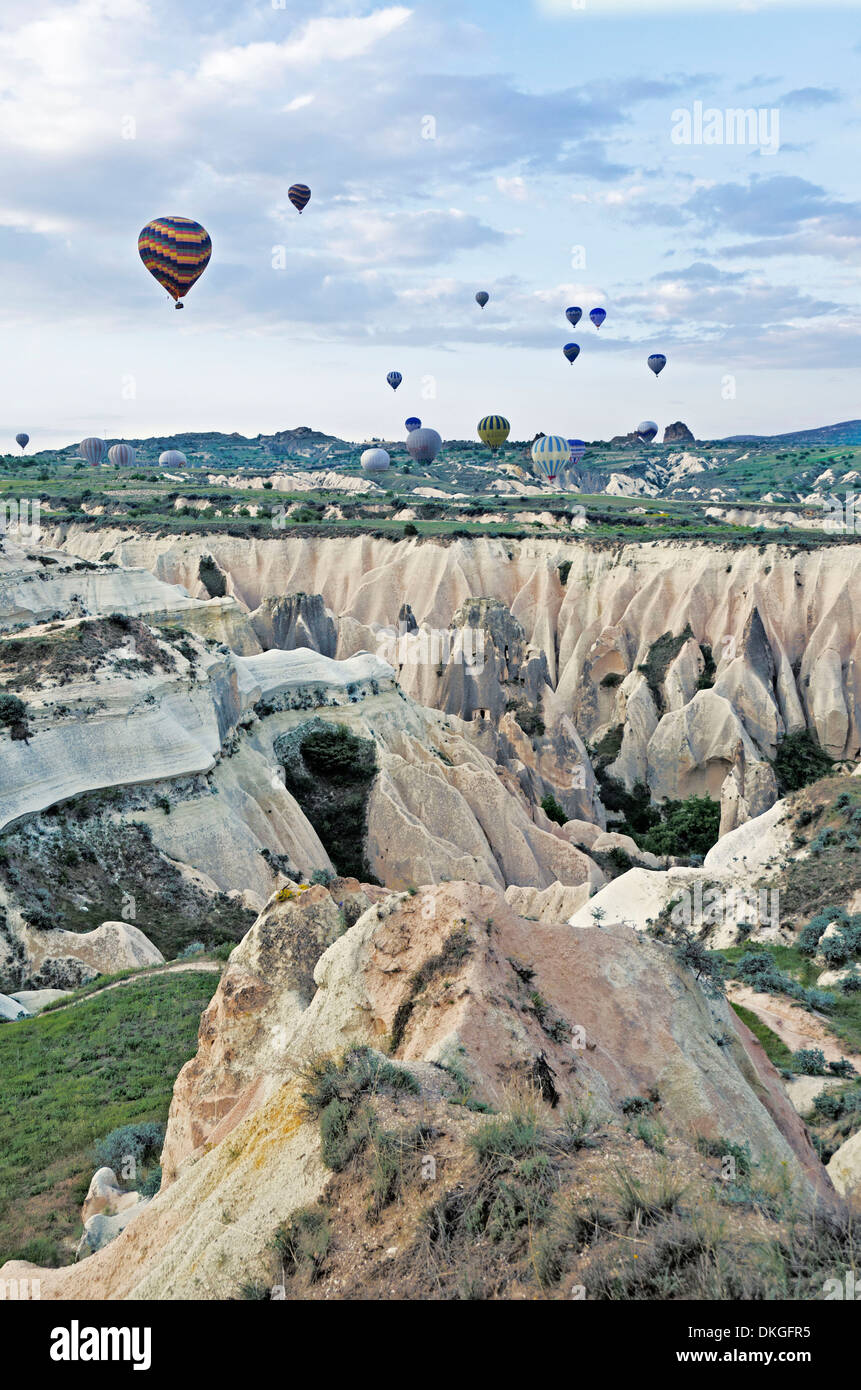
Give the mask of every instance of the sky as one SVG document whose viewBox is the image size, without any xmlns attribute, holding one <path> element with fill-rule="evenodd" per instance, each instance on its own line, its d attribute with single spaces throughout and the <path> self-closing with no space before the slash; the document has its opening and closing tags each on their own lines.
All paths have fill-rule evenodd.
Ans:
<svg viewBox="0 0 861 1390">
<path fill-rule="evenodd" d="M 202 429 L 262 433 L 304 425 L 358 441 L 401 434 L 410 414 L 449 437 L 472 438 L 481 415 L 506 414 L 515 439 L 545 432 L 594 440 L 629 431 L 642 419 L 684 420 L 700 438 L 794 430 L 861 416 L 861 0 L 403 0 L 257 0 L 3 0 L 0 30 L 1 451 L 24 429 L 38 450 L 94 434 L 133 438 Z M 162 214 L 196 218 L 212 235 L 213 259 L 180 314 L 139 260 L 136 236 L 147 221 Z M 286 198 L 291 182 L 309 183 L 313 199 L 300 217 Z M 669 358 L 659 379 L 645 365 L 653 351 Z M 608 313 L 599 333 L 586 317 L 598 304 Z M 585 310 L 575 330 L 563 313 L 573 303 Z M 582 345 L 573 367 L 561 353 L 569 340 Z M 396 368 L 404 382 L 393 394 L 384 377 Z M 484 311 L 473 300 L 480 288 L 492 295 Z"/>
</svg>

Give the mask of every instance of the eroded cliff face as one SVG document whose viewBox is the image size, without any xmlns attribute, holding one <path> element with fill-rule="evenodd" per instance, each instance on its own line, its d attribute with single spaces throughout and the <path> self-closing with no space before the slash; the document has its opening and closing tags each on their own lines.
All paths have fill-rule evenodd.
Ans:
<svg viewBox="0 0 861 1390">
<path fill-rule="evenodd" d="M 337 656 L 375 650 L 394 662 L 402 688 L 420 702 L 470 721 L 479 740 L 487 723 L 507 739 L 506 713 L 534 731 L 540 725 L 564 743 L 555 750 L 565 772 L 545 779 L 571 815 L 583 814 L 566 795 L 591 777 L 591 764 L 576 740 L 616 750 L 605 771 L 629 787 L 646 782 L 657 800 L 707 792 L 722 801 L 722 834 L 767 808 L 778 795 L 769 763 L 782 736 L 809 728 L 830 757 L 854 760 L 861 750 L 861 548 L 837 547 L 805 552 L 772 543 L 738 549 L 670 542 L 601 548 L 579 541 L 469 539 L 445 545 L 426 540 L 326 539 L 145 536 L 70 526 L 50 537 L 66 551 L 144 568 L 169 585 L 183 585 L 194 597 L 207 597 L 199 576 L 201 554 L 214 556 L 233 600 L 234 643 L 246 640 L 240 614 L 249 613 L 251 640 L 292 642 L 293 607 L 283 623 L 273 622 L 272 604 L 294 594 L 320 595 L 337 632 Z M 325 649 L 332 629 L 317 609 L 299 622 L 303 638 Z M 514 749 L 523 767 L 540 776 L 547 749 Z M 210 609 L 189 621 L 214 623 Z"/>
<path fill-rule="evenodd" d="M 747 1145 L 753 1163 L 778 1167 L 802 1208 L 836 1209 L 840 1203 L 763 1050 L 722 999 L 708 997 L 667 948 L 619 926 L 600 932 L 574 932 L 564 923 L 525 921 L 493 887 L 456 882 L 407 894 L 383 895 L 344 931 L 337 901 L 361 908 L 362 885 L 342 883 L 272 900 L 229 962 L 216 994 L 201 1023 L 199 1051 L 177 1078 L 164 1149 L 164 1188 L 111 1244 L 76 1267 L 40 1272 L 43 1298 L 234 1298 L 241 1283 L 255 1276 L 277 1225 L 299 1206 L 319 1200 L 333 1176 L 321 1156 L 320 1133 L 304 1100 L 309 1065 L 357 1046 L 388 1052 L 408 1069 L 419 1095 L 423 1124 L 446 1161 L 431 1198 L 442 1199 L 458 1151 L 482 1118 L 473 1108 L 489 1103 L 504 1115 L 515 1087 L 550 1081 L 545 1114 L 583 1105 L 600 1121 L 601 1135 L 585 1147 L 611 1146 L 625 1135 L 627 1098 L 652 1096 L 673 1157 L 689 1163 L 693 1142 Z M 395 1207 L 398 1245 L 416 1236 L 402 1207 Z M 10 1263 L 1 1273 L 21 1278 L 34 1267 Z"/>
</svg>

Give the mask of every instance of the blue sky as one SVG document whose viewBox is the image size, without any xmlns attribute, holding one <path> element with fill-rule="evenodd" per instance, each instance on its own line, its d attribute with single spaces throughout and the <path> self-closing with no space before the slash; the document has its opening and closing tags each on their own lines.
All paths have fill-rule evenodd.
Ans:
<svg viewBox="0 0 861 1390">
<path fill-rule="evenodd" d="M 43 448 L 97 432 L 131 437 L 197 428 L 260 432 L 306 424 L 357 440 L 396 432 L 411 413 L 450 436 L 470 436 L 482 414 L 506 413 L 518 438 L 543 430 L 592 439 L 631 429 L 641 417 L 686 421 L 700 437 L 788 430 L 861 415 L 861 297 L 858 284 L 861 253 L 861 0 L 832 5 L 722 0 L 493 0 L 242 4 L 241 0 L 4 0 L 0 38 L 0 254 L 4 268 L 2 448 L 22 428 Z M 140 263 L 135 243 L 142 224 L 162 213 L 197 217 L 213 236 L 213 260 L 179 316 Z M 766 136 L 779 120 L 779 151 L 757 143 L 675 143 L 671 132 L 699 102 L 701 110 L 762 110 Z M 572 332 L 563 315 L 567 303 L 608 309 L 600 335 L 585 320 Z M 285 197 L 290 182 L 309 182 L 313 200 L 300 219 Z M 649 352 L 665 351 L 670 365 L 657 381 L 644 365 Z M 560 350 L 572 336 L 583 350 L 572 368 Z M 392 367 L 405 377 L 395 396 L 384 381 Z M 493 296 L 484 312 L 473 301 L 479 287 Z"/>
</svg>

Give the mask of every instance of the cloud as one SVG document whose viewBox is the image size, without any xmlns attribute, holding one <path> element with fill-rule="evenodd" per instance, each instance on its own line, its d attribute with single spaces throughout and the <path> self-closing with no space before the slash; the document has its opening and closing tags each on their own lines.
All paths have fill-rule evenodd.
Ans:
<svg viewBox="0 0 861 1390">
<path fill-rule="evenodd" d="M 801 110 L 810 109 L 816 109 L 842 101 L 842 94 L 835 89 L 810 86 L 794 89 L 782 95 L 778 100 L 777 104 L 782 107 Z"/>
<path fill-rule="evenodd" d="M 497 188 L 503 196 L 517 202 L 526 202 L 528 198 L 528 192 L 523 178 L 519 176 L 508 178 L 497 176 L 496 181 Z"/>
<path fill-rule="evenodd" d="M 266 86 L 280 81 L 288 69 L 309 67 L 324 63 L 341 62 L 363 57 L 377 44 L 392 34 L 410 19 L 412 11 L 404 6 L 395 6 L 373 12 L 365 17 L 323 18 L 309 20 L 295 37 L 279 42 L 256 42 L 210 52 L 199 66 L 200 78 L 228 84 Z"/>
</svg>

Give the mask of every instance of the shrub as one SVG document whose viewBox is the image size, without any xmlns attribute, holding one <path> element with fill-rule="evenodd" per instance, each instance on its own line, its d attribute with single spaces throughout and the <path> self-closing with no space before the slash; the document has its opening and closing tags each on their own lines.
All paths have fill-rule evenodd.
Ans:
<svg viewBox="0 0 861 1390">
<path fill-rule="evenodd" d="M 27 708 L 24 702 L 16 695 L 3 692 L 0 696 L 0 725 L 11 726 L 22 722 L 26 719 Z"/>
<path fill-rule="evenodd" d="M 657 855 L 687 856 L 698 854 L 704 856 L 717 841 L 720 822 L 720 804 L 707 796 L 693 795 L 682 801 L 668 801 L 660 808 L 661 822 L 648 831 L 641 839 L 641 847 Z"/>
<path fill-rule="evenodd" d="M 823 1052 L 819 1049 L 800 1049 L 794 1053 L 794 1061 L 795 1069 L 802 1075 L 820 1076 L 825 1074 L 826 1060 Z"/>
<path fill-rule="evenodd" d="M 130 1158 L 134 1162 L 135 1168 L 139 1168 L 159 1155 L 164 1141 L 164 1125 L 155 1122 L 148 1121 L 116 1128 L 94 1146 L 98 1165 L 110 1167 L 120 1177 Z"/>
<path fill-rule="evenodd" d="M 834 762 L 820 747 L 809 730 L 805 729 L 785 736 L 779 743 L 773 763 L 779 791 L 781 795 L 801 788 L 829 775 Z"/>
<path fill-rule="evenodd" d="M 563 809 L 552 794 L 548 794 L 542 799 L 541 804 L 542 809 L 550 820 L 560 825 L 564 825 L 569 820 Z"/>
<path fill-rule="evenodd" d="M 310 877 L 310 884 L 327 887 L 333 882 L 335 876 L 332 871 L 324 868 L 314 869 Z"/>
</svg>

